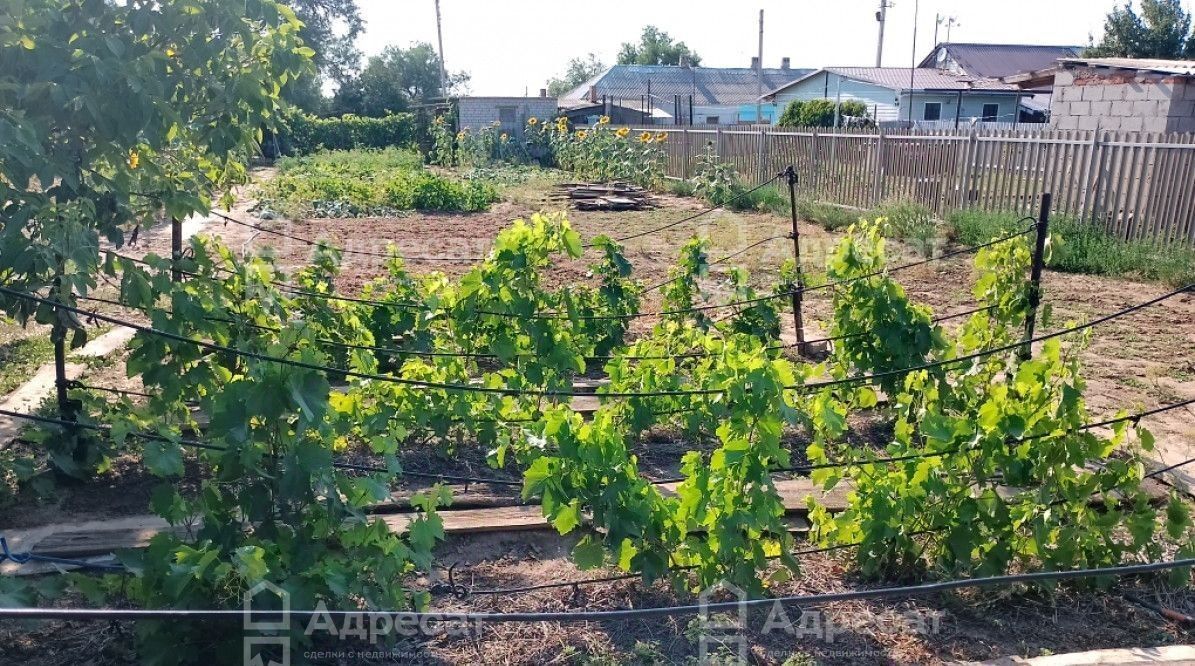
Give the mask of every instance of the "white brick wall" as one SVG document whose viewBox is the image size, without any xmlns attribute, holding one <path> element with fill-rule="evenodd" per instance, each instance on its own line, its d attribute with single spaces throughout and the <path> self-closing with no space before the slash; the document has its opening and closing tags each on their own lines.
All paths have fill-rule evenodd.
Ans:
<svg viewBox="0 0 1195 666">
<path fill-rule="evenodd" d="M 554 119 L 557 114 L 557 102 L 556 98 L 526 97 L 463 97 L 458 100 L 458 126 L 462 128 L 467 127 L 474 131 L 491 125 L 500 120 L 500 107 L 513 107 L 515 114 L 514 122 L 503 126 L 505 131 L 521 132 L 528 118 L 537 116 L 541 121 Z"/>
<path fill-rule="evenodd" d="M 1142 75 L 1126 80 L 1122 75 L 1110 76 L 1098 70 L 1079 68 L 1060 72 L 1056 75 L 1051 111 L 1051 125 L 1058 129 L 1072 129 L 1089 130 L 1097 129 L 1151 132 L 1195 132 L 1195 81 L 1157 76 Z"/>
</svg>

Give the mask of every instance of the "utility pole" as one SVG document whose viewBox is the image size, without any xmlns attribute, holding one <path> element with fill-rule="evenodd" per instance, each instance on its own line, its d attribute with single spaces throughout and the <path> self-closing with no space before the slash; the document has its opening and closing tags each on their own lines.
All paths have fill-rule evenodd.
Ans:
<svg viewBox="0 0 1195 666">
<path fill-rule="evenodd" d="M 914 17 L 912 55 L 910 67 L 910 81 L 908 107 L 909 107 L 908 116 L 910 127 L 912 127 L 913 121 L 913 100 L 915 85 L 915 76 L 917 61 L 917 39 L 919 12 L 919 0 L 914 0 Z"/>
<path fill-rule="evenodd" d="M 764 31 L 764 10 L 760 8 L 759 17 L 759 36 L 757 66 L 756 70 L 757 80 L 756 122 L 762 125 L 762 119 L 761 115 L 762 111 L 763 79 L 762 81 L 763 57 Z"/>
<path fill-rule="evenodd" d="M 449 94 L 444 52 L 442 33 L 442 25 L 440 7 L 440 0 L 435 0 L 435 7 L 439 53 L 440 67 L 440 75 L 441 91 L 444 98 L 447 98 Z"/>
<path fill-rule="evenodd" d="M 876 61 L 876 67 L 882 67 L 882 59 L 887 9 L 894 6 L 894 3 L 889 0 L 880 0 L 879 9 L 875 15 L 879 25 L 878 38 Z"/>
</svg>

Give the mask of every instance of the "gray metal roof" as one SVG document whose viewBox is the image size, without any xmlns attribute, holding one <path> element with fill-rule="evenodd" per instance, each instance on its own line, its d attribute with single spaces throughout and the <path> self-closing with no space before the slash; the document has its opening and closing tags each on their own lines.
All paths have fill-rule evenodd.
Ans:
<svg viewBox="0 0 1195 666">
<path fill-rule="evenodd" d="M 769 92 L 764 97 L 769 97 L 780 92 L 794 84 L 816 76 L 826 71 L 847 78 L 873 84 L 899 92 L 908 90 L 921 91 L 962 91 L 979 90 L 987 92 L 1016 92 L 1021 90 L 1016 86 L 991 79 L 975 78 L 956 75 L 945 71 L 933 69 L 889 67 L 829 67 L 816 71 L 796 81 Z"/>
<path fill-rule="evenodd" d="M 587 99 L 591 85 L 596 88 L 597 96 L 608 95 L 618 98 L 636 99 L 647 93 L 649 83 L 656 104 L 670 104 L 674 95 L 693 96 L 693 104 L 710 106 L 747 104 L 756 102 L 758 88 L 756 71 L 751 68 L 727 68 L 642 65 L 615 65 L 562 96 L 561 101 Z M 796 80 L 814 70 L 808 69 L 763 68 L 762 73 L 764 91 L 771 90 Z"/>
<path fill-rule="evenodd" d="M 1184 76 L 1195 76 L 1195 60 L 1171 60 L 1149 59 L 1115 58 L 1067 58 L 1062 61 L 1065 65 L 1136 70 Z"/>
<path fill-rule="evenodd" d="M 941 43 L 920 63 L 919 68 L 935 68 L 938 53 L 944 50 L 955 60 L 965 74 L 975 77 L 998 78 L 1026 72 L 1046 69 L 1056 65 L 1059 59 L 1077 56 L 1082 49 L 1073 46 L 998 44 L 958 43 Z"/>
</svg>

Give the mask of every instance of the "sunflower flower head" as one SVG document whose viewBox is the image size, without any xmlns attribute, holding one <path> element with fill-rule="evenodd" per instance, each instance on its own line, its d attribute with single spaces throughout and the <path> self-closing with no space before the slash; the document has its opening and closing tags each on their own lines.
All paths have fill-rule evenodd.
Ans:
<svg viewBox="0 0 1195 666">
<path fill-rule="evenodd" d="M 576 135 L 577 139 L 582 140 L 586 138 L 587 134 L 588 133 L 584 130 L 577 130 Z"/>
<path fill-rule="evenodd" d="M 656 143 L 663 143 L 667 141 L 668 137 L 668 132 L 660 132 L 656 133 L 655 138 Z"/>
<path fill-rule="evenodd" d="M 538 118 L 537 118 L 533 116 L 529 118 L 528 117 L 527 124 L 533 126 L 534 126 L 538 124 L 539 122 Z"/>
<path fill-rule="evenodd" d="M 605 125 L 605 124 L 609 124 L 611 120 L 609 116 L 608 115 L 604 115 L 599 118 L 598 124 Z"/>
<path fill-rule="evenodd" d="M 627 137 L 630 131 L 628 127 L 622 127 L 614 131 L 619 138 L 623 138 Z"/>
<path fill-rule="evenodd" d="M 650 132 L 644 131 L 639 136 L 640 142 L 645 143 L 651 143 L 654 135 Z"/>
</svg>

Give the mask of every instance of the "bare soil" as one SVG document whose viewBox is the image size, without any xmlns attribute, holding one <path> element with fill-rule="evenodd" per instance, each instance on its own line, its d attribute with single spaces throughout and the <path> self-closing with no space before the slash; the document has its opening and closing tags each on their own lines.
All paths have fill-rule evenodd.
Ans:
<svg viewBox="0 0 1195 666">
<path fill-rule="evenodd" d="M 767 612 L 750 614 L 747 647 L 752 664 L 940 663 L 1012 655 L 1031 656 L 1101 648 L 1166 645 L 1191 641 L 1188 631 L 1122 598 L 1120 591 L 1002 588 L 893 602 L 834 603 L 819 609 L 820 632 L 801 619 L 801 609 L 787 608 L 788 619 L 805 627 L 803 635 L 764 630 Z M 433 636 L 394 645 L 392 657 L 372 659 L 332 658 L 319 663 L 686 663 L 699 653 L 688 617 L 630 622 L 490 624 L 470 637 Z M 1195 397 L 1195 300 L 1189 294 L 1096 328 L 1083 357 L 1088 379 L 1087 403 L 1096 417 Z M 460 258 L 453 262 L 410 260 L 409 270 L 459 275 L 488 250 L 494 236 L 514 219 L 558 208 L 545 182 L 512 188 L 505 202 L 477 215 L 413 214 L 402 217 L 261 222 L 239 207 L 236 217 L 355 250 L 383 253 L 391 243 L 404 255 Z M 544 531 L 452 537 L 437 553 L 443 567 L 456 563 L 454 581 L 474 589 L 541 584 L 599 576 L 609 572 L 578 571 L 568 557 L 573 540 Z M 131 460 L 120 460 L 113 471 L 84 488 L 66 488 L 49 503 L 27 495 L 0 512 L 0 528 L 145 513 L 153 483 Z M 665 279 L 680 246 L 696 232 L 710 237 L 714 259 L 766 238 L 783 236 L 791 230 L 790 220 L 769 214 L 720 211 L 625 244 L 637 276 L 647 285 Z M 507 595 L 435 596 L 434 609 L 506 612 L 630 608 L 694 603 L 692 593 L 635 580 Z M 121 663 L 130 659 L 131 626 L 57 622 L 28 627 L 0 621 L 0 651 L 10 663 Z M 1041 333 L 1116 310 L 1168 291 L 1162 285 L 1046 271 L 1043 295 L 1053 314 Z M 944 315 L 968 308 L 974 275 L 967 256 L 896 273 L 913 299 Z M 619 237 L 657 228 L 702 209 L 697 201 L 663 196 L 656 210 L 609 213 L 569 211 L 568 217 L 586 239 L 601 233 Z M 803 557 L 801 575 L 772 589 L 775 595 L 825 593 L 876 584 L 858 578 L 846 555 L 824 554 Z M 451 450 L 427 446 L 412 447 L 403 462 L 408 469 L 451 474 L 516 475 L 516 470 L 489 470 L 484 452 L 467 443 Z M 1195 457 L 1195 411 L 1176 410 L 1145 421 L 1157 436 L 1159 465 Z M 232 248 L 259 251 L 269 248 L 285 267 L 305 265 L 312 247 L 231 224 L 208 229 Z M 680 440 L 668 432 L 652 432 L 635 445 L 646 475 L 675 475 L 679 453 L 704 444 Z M 748 268 L 761 286 L 771 284 L 781 263 L 792 256 L 791 241 L 780 237 L 748 252 L 733 263 Z M 816 274 L 839 235 L 802 222 L 802 265 Z M 346 255 L 339 287 L 351 294 L 383 272 L 381 258 Z M 1186 612 L 1195 612 L 1195 597 L 1157 583 L 1128 583 L 1138 595 Z M 138 381 L 124 377 L 122 358 L 89 371 L 87 382 L 137 390 Z M 554 266 L 546 279 L 556 284 L 587 280 L 585 259 Z M 829 300 L 819 293 L 805 300 L 812 336 L 829 314 Z M 900 628 L 894 614 L 937 623 L 926 634 Z M 883 425 L 865 419 L 852 423 L 860 437 L 876 437 Z M 892 265 L 920 257 L 913 249 L 894 242 Z M 363 646 L 332 640 L 324 647 L 346 653 Z M 1195 479 L 1194 464 L 1171 478 L 1181 485 Z M 445 578 L 444 570 L 412 583 L 419 588 Z M 804 443 L 795 435 L 788 444 L 799 460 Z M 709 280 L 715 294 L 720 288 L 721 266 Z M 644 310 L 660 305 L 654 293 L 644 302 Z M 196 484 L 192 465 L 183 489 Z M 159 237 L 147 240 L 161 254 Z M 826 624 L 838 628 L 828 640 Z"/>
</svg>

